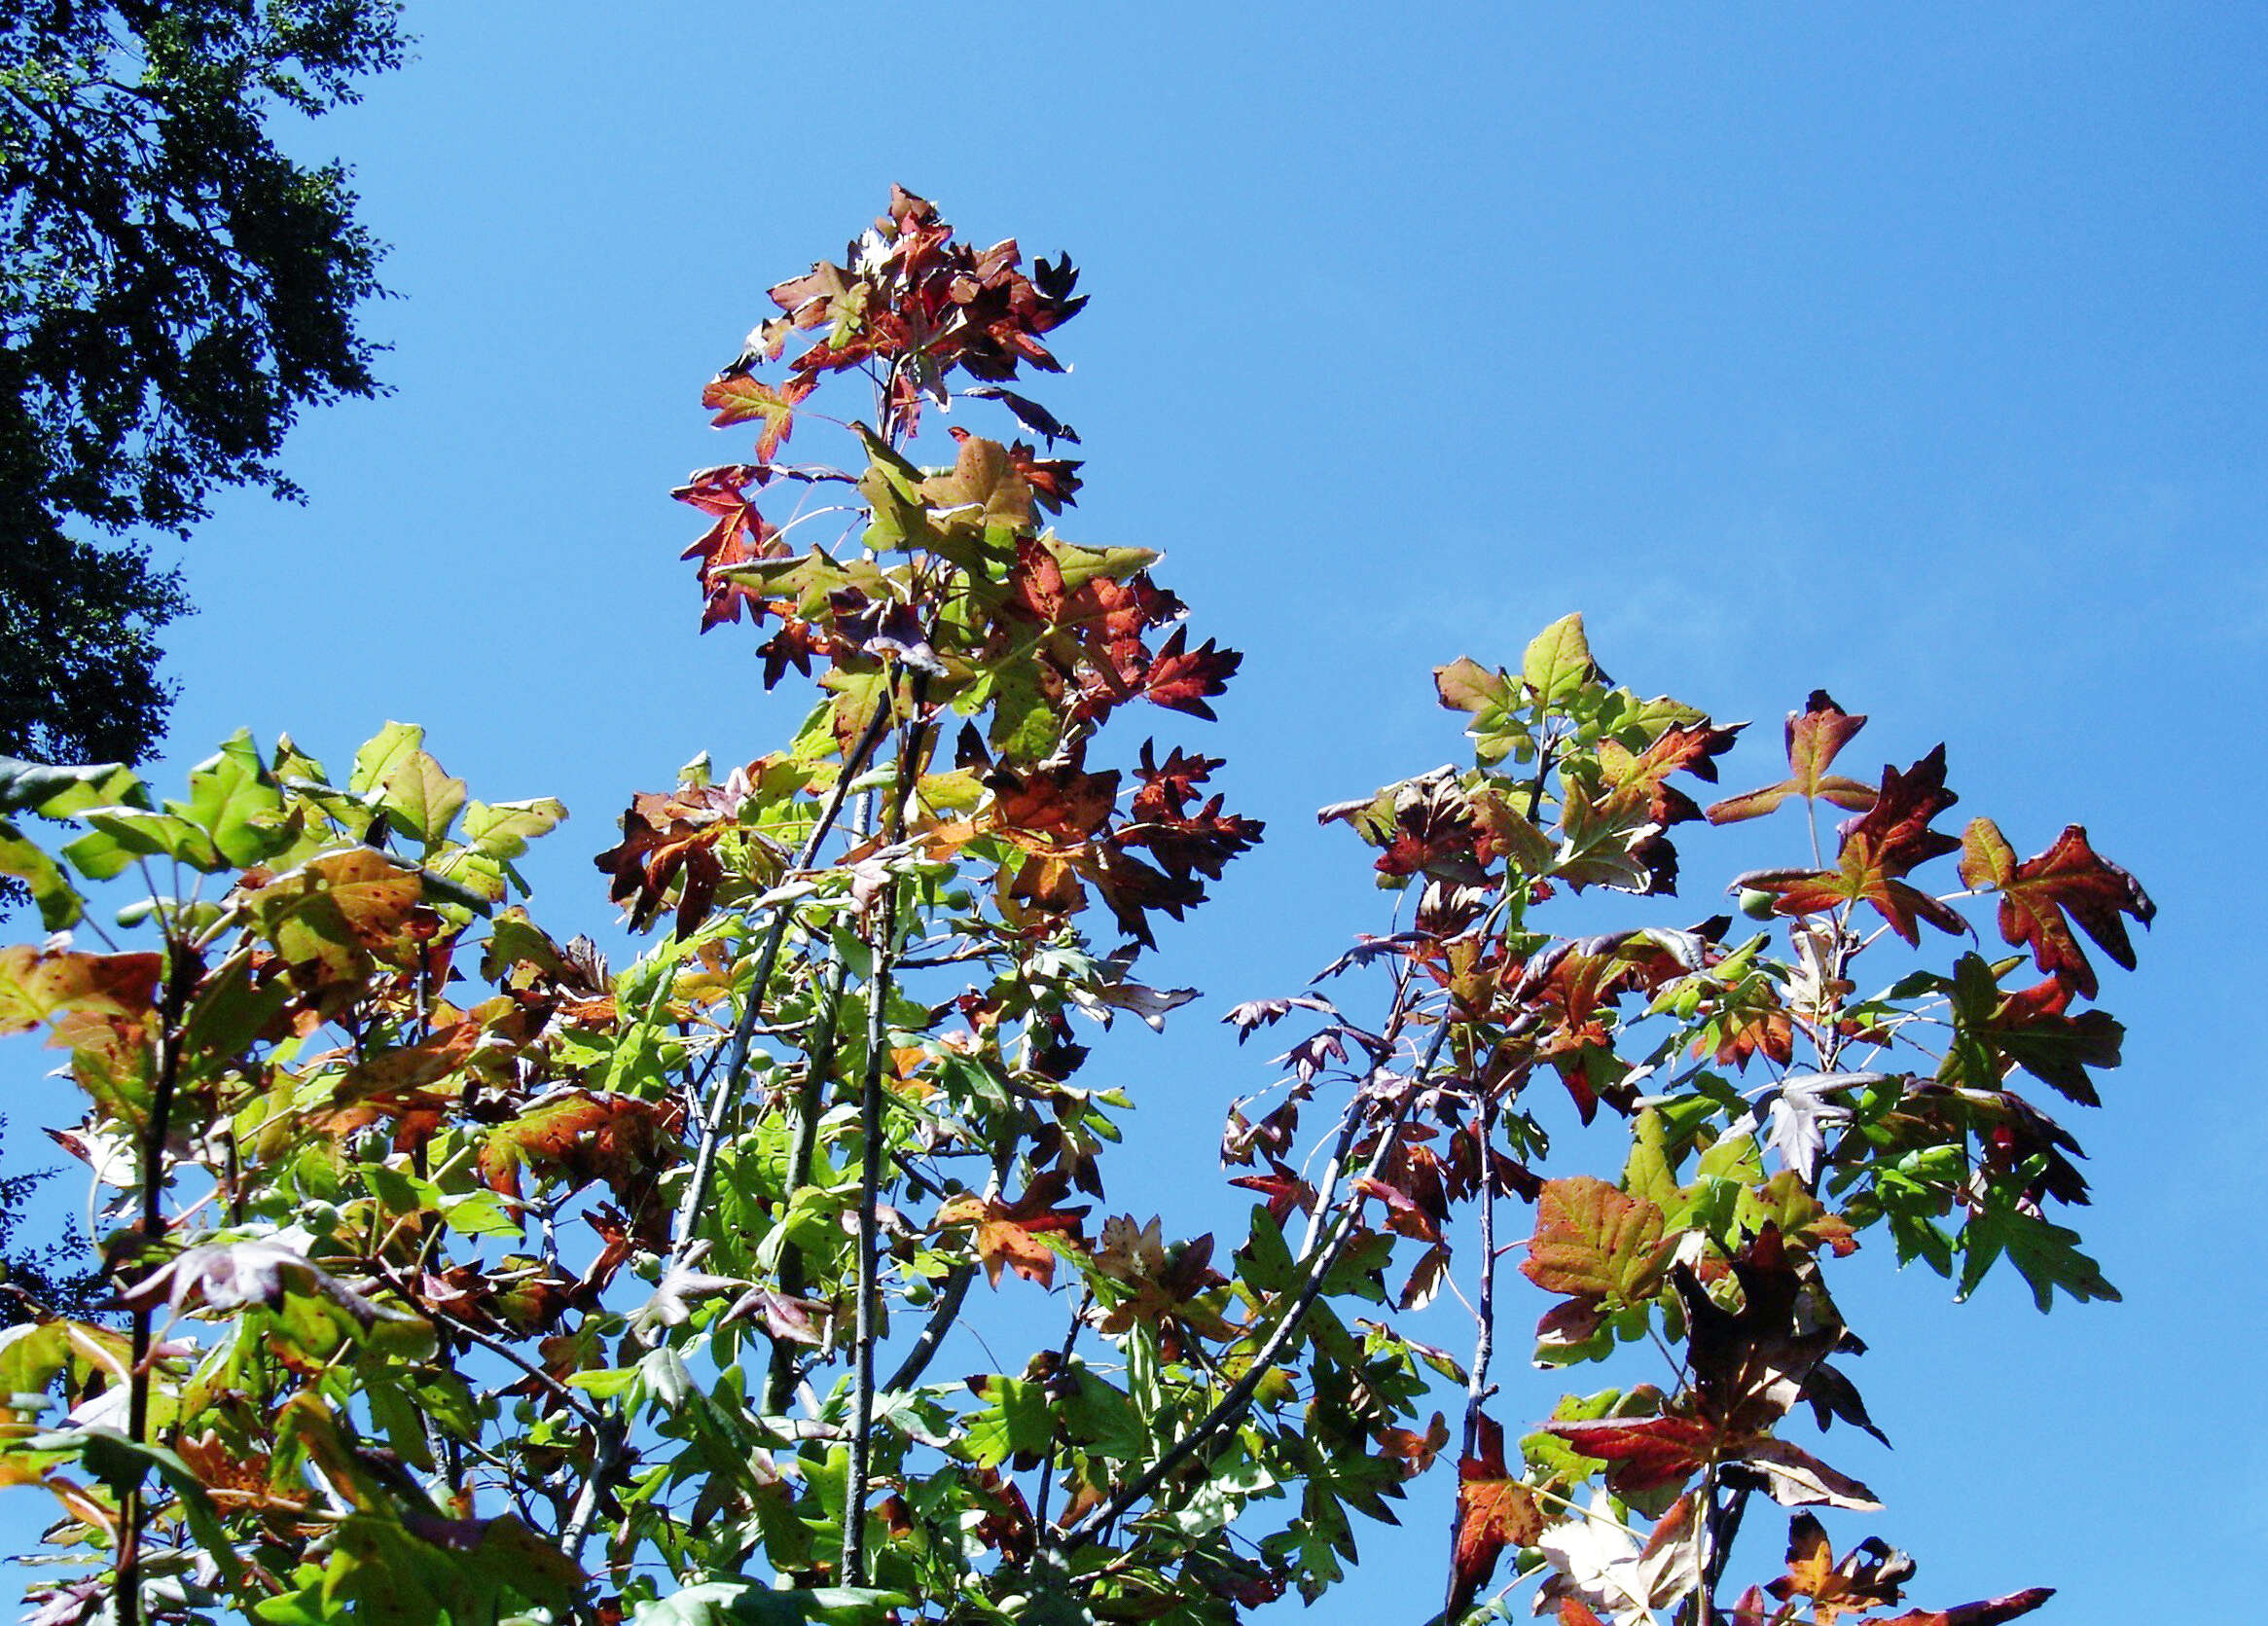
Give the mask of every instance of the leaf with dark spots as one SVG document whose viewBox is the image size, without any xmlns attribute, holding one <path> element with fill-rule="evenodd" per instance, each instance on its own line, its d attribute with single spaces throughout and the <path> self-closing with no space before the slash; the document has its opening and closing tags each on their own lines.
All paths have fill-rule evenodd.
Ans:
<svg viewBox="0 0 2268 1626">
<path fill-rule="evenodd" d="M 2135 968 L 2135 952 L 2120 916 L 2129 916 L 2147 926 L 2154 918 L 2155 904 L 2127 871 L 2093 852 L 2082 826 L 2068 826 L 2049 849 L 2020 863 L 1997 825 L 1982 816 L 1972 821 L 1962 842 L 1962 878 L 1972 888 L 1999 892 L 1998 925 L 2005 942 L 2030 949 L 2042 972 L 2069 978 L 2077 992 L 2092 998 L 2098 992 L 2097 975 L 2072 932 L 2073 922 L 2123 969 Z"/>
<path fill-rule="evenodd" d="M 1445 1619 L 1460 1620 L 1507 1549 L 1531 1546 L 1542 1533 L 1545 1522 L 1533 1491 L 1506 1468 L 1502 1426 L 1482 1412 L 1476 1420 L 1475 1451 L 1459 1460 L 1451 1587 Z"/>
<path fill-rule="evenodd" d="M 380 851 L 365 847 L 312 858 L 297 870 L 267 880 L 244 893 L 243 907 L 304 984 L 327 990 L 350 987 L 367 971 L 373 958 L 395 965 L 414 964 L 424 884 L 418 872 L 397 864 Z M 244 879 L 251 881 L 261 872 L 247 871 Z"/>
<path fill-rule="evenodd" d="M 63 950 L 44 951 L 25 944 L 0 949 L 0 1034 L 20 1033 L 71 1012 L 90 1012 L 136 1023 L 152 1015 L 163 960 L 157 953 L 91 955 Z"/>
<path fill-rule="evenodd" d="M 1826 801 L 1851 811 L 1863 812 L 1873 806 L 1877 793 L 1865 784 L 1827 772 L 1838 753 L 1864 725 L 1866 716 L 1846 714 L 1823 690 L 1814 690 L 1804 711 L 1788 713 L 1784 735 L 1791 777 L 1782 782 L 1715 804 L 1706 811 L 1710 823 L 1722 824 L 1759 816 L 1775 811 L 1789 795 Z"/>
</svg>

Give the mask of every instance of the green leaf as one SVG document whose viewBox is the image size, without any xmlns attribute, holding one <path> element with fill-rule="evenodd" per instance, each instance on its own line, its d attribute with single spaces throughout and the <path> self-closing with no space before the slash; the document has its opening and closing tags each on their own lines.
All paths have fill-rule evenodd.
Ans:
<svg viewBox="0 0 2268 1626">
<path fill-rule="evenodd" d="M 111 806 L 82 813 L 76 816 L 93 828 L 62 849 L 60 856 L 82 874 L 96 881 L 114 878 L 140 858 L 162 856 L 188 865 L 203 873 L 215 873 L 230 866 L 204 829 L 178 814 Z"/>
<path fill-rule="evenodd" d="M 432 756 L 420 749 L 411 749 L 392 762 L 380 782 L 380 804 L 392 816 L 395 826 L 418 838 L 429 850 L 444 842 L 467 799 L 464 780 L 450 777 Z"/>
<path fill-rule="evenodd" d="M 114 805 L 150 808 L 149 794 L 141 779 L 124 765 L 54 766 L 0 756 L 0 815 L 28 810 L 48 818 L 67 818 L 90 807 Z"/>
<path fill-rule="evenodd" d="M 247 730 L 241 730 L 223 743 L 218 752 L 191 770 L 188 800 L 165 802 L 165 811 L 188 820 L 206 834 L 221 856 L 238 867 L 260 863 L 287 848 L 298 835 L 297 820 L 286 818 L 283 795 Z"/>
<path fill-rule="evenodd" d="M 638 1605 L 632 1616 L 633 1626 L 802 1626 L 814 1620 L 829 1626 L 880 1626 L 891 1609 L 913 1608 L 913 1600 L 901 1593 L 859 1588 L 773 1589 L 738 1579 L 702 1581 L 660 1599 Z"/>
<path fill-rule="evenodd" d="M 24 882 L 39 908 L 43 928 L 51 932 L 71 927 L 83 917 L 85 901 L 56 863 L 40 846 L 21 834 L 12 822 L 0 818 L 0 872 Z"/>
<path fill-rule="evenodd" d="M 1968 1216 L 1958 1241 L 1962 1256 L 1957 1297 L 1964 1299 L 1971 1294 L 1999 1256 L 2004 1252 L 2032 1288 L 2036 1307 L 2044 1314 L 2052 1309 L 2054 1290 L 2060 1287 L 2075 1300 L 2119 1300 L 2121 1296 L 2104 1276 L 2097 1261 L 2077 1249 L 2079 1234 L 2017 1206 L 2023 1187 L 2044 1170 L 2044 1160 L 2035 1160 L 2010 1181 L 1997 1182 L 1986 1191 L 1982 1209 Z"/>
<path fill-rule="evenodd" d="M 1584 685 L 1598 679 L 1598 670 L 1591 654 L 1580 613 L 1572 613 L 1552 624 L 1533 639 L 1523 656 L 1522 677 L 1540 711 L 1564 710 Z"/>
<path fill-rule="evenodd" d="M 1045 1454 L 1053 1440 L 1053 1422 L 1044 1385 L 994 1375 L 980 1380 L 989 1406 L 968 1419 L 964 1437 L 971 1460 L 983 1467 L 995 1467 L 1013 1456 L 1031 1457 Z"/>
<path fill-rule="evenodd" d="M 555 798 L 487 804 L 476 800 L 467 804 L 463 836 L 470 849 L 487 857 L 508 861 L 523 853 L 529 841 L 546 834 L 569 816 L 566 808 Z"/>
</svg>

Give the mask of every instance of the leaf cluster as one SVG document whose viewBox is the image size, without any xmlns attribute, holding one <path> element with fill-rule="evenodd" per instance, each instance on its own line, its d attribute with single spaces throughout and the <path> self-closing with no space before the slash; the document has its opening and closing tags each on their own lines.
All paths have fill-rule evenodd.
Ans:
<svg viewBox="0 0 2268 1626">
<path fill-rule="evenodd" d="M 0 1474 L 50 1493 L 85 1572 L 43 1592 L 41 1619 L 457 1620 L 1233 1622 L 1289 1593 L 1319 1599 L 1423 1471 L 1458 1479 L 1443 1617 L 1495 1608 L 1486 1589 L 1530 1580 L 1564 1622 L 1881 1620 L 1914 1567 L 1874 1536 L 1839 1558 L 1810 1509 L 1878 1510 L 1791 1423 L 1880 1432 L 1849 1370 L 1863 1348 L 1828 1292 L 1831 1266 L 1877 1235 L 1971 1290 L 2005 1257 L 2040 1298 L 2115 1296 L 2052 1210 L 2085 1201 L 2074 1139 L 2027 1094 L 2034 1079 L 2081 1103 L 2119 1055 L 2087 945 L 2126 966 L 2148 897 L 2075 830 L 2024 860 L 1988 820 L 1947 833 L 1943 751 L 1870 783 L 1831 772 L 1860 723 L 1818 694 L 1788 722 L 1788 779 L 1702 808 L 1740 728 L 1610 683 L 1572 615 L 1538 635 L 1515 671 L 1459 660 L 1434 675 L 1475 756 L 1321 811 L 1361 838 L 1397 912 L 1298 993 L 1234 1007 L 1239 1037 L 1302 1021 L 1272 1086 L 1231 1109 L 1222 1156 L 1255 1201 L 1242 1234 L 1187 1236 L 1111 1193 L 1125 1095 L 1087 1082 L 1079 1024 L 1161 1023 L 1196 994 L 1141 981 L 1142 957 L 1263 834 L 1213 787 L 1222 760 L 1112 724 L 1206 721 L 1242 658 L 1192 633 L 1152 549 L 1068 539 L 1078 465 L 964 429 L 922 443 L 924 415 L 1004 408 L 1044 439 L 1069 431 L 1011 383 L 1055 367 L 1055 330 L 1078 310 L 1070 266 L 959 244 L 929 203 L 905 193 L 846 255 L 773 289 L 778 309 L 702 400 L 752 451 L 687 483 L 703 628 L 752 627 L 768 686 L 809 680 L 814 704 L 782 746 L 632 796 L 596 869 L 649 948 L 622 970 L 529 915 L 514 860 L 565 816 L 553 801 L 478 802 L 406 725 L 388 725 L 337 779 L 293 742 L 232 739 L 166 800 L 124 768 L 0 768 L 0 855 L 58 936 L 0 952 L 0 1033 L 45 1034 L 88 1104 L 67 1141 L 107 1194 L 102 1258 L 125 1327 L 54 1312 L 0 1336 Z M 1672 899 L 1687 835 L 1820 800 L 1846 813 L 1834 857 L 1734 881 L 1762 921 L 1559 930 L 1595 888 Z M 1546 1295 L 1531 1353 L 1547 1368 L 1667 1356 L 1652 1378 L 1566 1398 L 1516 1433 L 1491 1375 L 1514 1275 Z M 1716 1608 L 1731 1538 L 1757 1495 L 1794 1510 L 1786 1572 Z M 1552 1165 L 1557 1115 L 1627 1127 L 1618 1178 Z M 1986 900 L 2010 956 L 1921 954 Z M 1411 1318 L 1436 1299 L 1471 1313 L 1470 1354 L 1420 1340 Z M 1900 1622 L 2013 1619 L 2038 1591 Z M 103 925 L 101 901 L 129 875 L 149 892 Z M 827 428 L 843 455 L 789 464 Z M 52 851 L 26 814 L 78 827 Z"/>
</svg>

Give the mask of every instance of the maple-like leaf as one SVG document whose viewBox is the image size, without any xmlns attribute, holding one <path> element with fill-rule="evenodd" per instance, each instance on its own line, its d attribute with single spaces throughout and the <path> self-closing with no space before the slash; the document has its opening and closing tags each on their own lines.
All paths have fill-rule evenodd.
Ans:
<svg viewBox="0 0 2268 1626">
<path fill-rule="evenodd" d="M 1141 694 L 1158 705 L 1212 721 L 1216 715 L 1206 700 L 1224 693 L 1228 682 L 1242 665 L 1242 653 L 1216 648 L 1213 638 L 1195 649 L 1185 648 L 1186 626 L 1177 626 L 1154 658 L 1140 683 Z"/>
<path fill-rule="evenodd" d="M 1459 1621 L 1494 1570 L 1503 1549 L 1532 1545 L 1545 1526 L 1534 1492 L 1507 1469 L 1501 1425 L 1482 1412 L 1476 1418 L 1475 1451 L 1459 1460 L 1451 1588 L 1444 1618 Z"/>
<path fill-rule="evenodd" d="M 2154 918 L 2155 905 L 2132 875 L 2092 851 L 2083 827 L 2069 825 L 2046 851 L 2018 863 L 2011 847 L 1992 819 L 1973 819 L 1962 843 L 1961 878 L 1972 888 L 1999 892 L 1998 925 L 2005 942 L 2030 949 L 2042 972 L 2070 978 L 2076 991 L 2092 998 L 2099 992 L 2096 974 L 2070 928 L 2074 921 L 2117 965 L 2132 970 L 2137 958 L 2120 915 L 2129 916 L 2147 926 Z"/>
<path fill-rule="evenodd" d="M 727 465 L 695 472 L 687 484 L 672 490 L 671 495 L 712 517 L 711 526 L 679 557 L 699 560 L 699 575 L 705 601 L 701 629 L 704 632 L 725 622 L 739 620 L 744 606 L 757 605 L 760 619 L 762 599 L 754 590 L 727 574 L 736 566 L 779 556 L 786 548 L 744 488 L 764 471 L 745 465 Z"/>
<path fill-rule="evenodd" d="M 1957 968 L 1955 1001 L 1958 1030 L 1989 1046 L 2071 1100 L 2085 1105 L 2100 1105 L 2100 1097 L 2086 1069 L 2120 1066 L 2124 1028 L 2106 1011 L 2091 1010 L 2071 1014 L 2069 1007 L 2075 990 L 2065 978 L 2052 976 L 2029 988 L 2001 993 L 1982 957 L 1966 956 Z M 1958 1063 L 1958 1046 L 1947 1051 L 1948 1067 Z M 1988 1085 L 1996 1079 L 1974 1080 Z"/>
<path fill-rule="evenodd" d="M 1929 827 L 1932 819 L 1958 798 L 1944 787 L 1944 748 L 1942 743 L 1903 773 L 1887 766 L 1873 808 L 1839 827 L 1843 843 L 1835 871 L 1779 870 L 1751 872 L 1735 879 L 1731 889 L 1760 891 L 1771 898 L 1774 911 L 1793 918 L 1825 912 L 1847 903 L 1869 903 L 1909 944 L 1919 944 L 1918 919 L 1955 935 L 1967 931 L 1966 921 L 1947 904 L 1902 879 L 1919 864 L 1961 848 L 1960 839 Z"/>
<path fill-rule="evenodd" d="M 1864 812 L 1873 805 L 1877 792 L 1856 780 L 1827 773 L 1837 754 L 1863 726 L 1867 717 L 1846 713 L 1823 690 L 1814 690 L 1803 711 L 1787 713 L 1784 738 L 1791 776 L 1779 783 L 1719 802 L 1705 811 L 1710 823 L 1722 824 L 1759 816 L 1773 812 L 1790 795 L 1826 801 L 1848 810 Z"/>
<path fill-rule="evenodd" d="M 425 885 L 418 872 L 396 863 L 384 853 L 368 846 L 313 858 L 296 870 L 263 881 L 243 893 L 243 908 L 300 978 L 332 993 L 353 989 L 374 958 L 392 964 L 414 964 L 418 950 L 414 921 L 420 910 Z M 247 871 L 246 884 L 259 879 L 264 872 Z"/>
<path fill-rule="evenodd" d="M 1680 770 L 1711 783 L 1718 777 L 1714 759 L 1733 746 L 1745 724 L 1717 727 L 1707 724 L 1672 723 L 1641 751 L 1633 752 L 1612 738 L 1600 741 L 1597 758 L 1603 780 L 1619 806 L 1644 810 L 1647 820 L 1663 827 L 1699 818 L 1702 813 L 1687 795 L 1665 781 Z"/>
<path fill-rule="evenodd" d="M 815 376 L 795 377 L 775 388 L 742 373 L 712 379 L 702 390 L 702 405 L 718 410 L 711 426 L 724 427 L 757 418 L 765 424 L 754 449 L 759 463 L 771 463 L 791 433 L 795 410 L 816 385 Z"/>
<path fill-rule="evenodd" d="M 1067 764 L 1020 774 L 1009 767 L 996 770 L 990 782 L 994 793 L 983 818 L 985 827 L 1032 851 L 1053 851 L 1085 844 L 1102 828 L 1113 813 L 1120 777 L 1116 771 L 1091 775 Z"/>
<path fill-rule="evenodd" d="M 661 911 L 668 886 L 682 879 L 675 923 L 678 937 L 688 936 L 707 914 L 726 870 L 714 849 L 724 833 L 736 827 L 736 812 L 751 791 L 747 770 L 738 770 L 721 785 L 682 785 L 666 793 L 636 793 L 622 819 L 623 841 L 594 858 L 594 866 L 612 877 L 609 900 L 627 906 L 632 930 L 644 930 Z M 775 844 L 751 832 L 747 837 L 776 864 L 786 859 Z"/>
<path fill-rule="evenodd" d="M 1608 1463 L 1607 1487 L 1626 1499 L 1681 1483 L 1714 1459 L 1721 1441 L 1718 1428 L 1701 1418 L 1671 1413 L 1652 1417 L 1546 1422 L 1544 1431 L 1566 1441 L 1577 1453 Z"/>
<path fill-rule="evenodd" d="M 1636 1303 L 1652 1295 L 1667 1260 L 1663 1211 L 1651 1202 L 1629 1196 L 1602 1179 L 1581 1175 L 1545 1181 L 1537 1210 L 1537 1227 L 1522 1273 L 1546 1291 Z"/>
<path fill-rule="evenodd" d="M 1086 1206 L 1057 1208 L 1068 1189 L 1068 1177 L 1058 1168 L 1034 1175 L 1024 1196 L 1012 1205 L 995 1198 L 965 1195 L 952 1199 L 939 1209 L 935 1223 L 939 1230 L 969 1226 L 990 1283 L 997 1287 L 1003 1267 L 1045 1287 L 1052 1285 L 1056 1252 L 1040 1238 L 1060 1234 L 1076 1246 Z"/>
<path fill-rule="evenodd" d="M 632 1210 L 653 1209 L 654 1182 L 675 1154 L 675 1129 L 681 1113 L 675 1105 L 609 1092 L 571 1088 L 550 1092 L 507 1121 L 488 1129 L 476 1161 L 483 1179 L 491 1189 L 513 1198 L 523 1195 L 523 1173 L 542 1178 L 558 1177 L 571 1191 L 593 1182 L 603 1183 Z"/>
<path fill-rule="evenodd" d="M 1911 1559 L 1877 1537 L 1869 1536 L 1838 1563 L 1824 1528 L 1815 1515 L 1803 1511 L 1792 1518 L 1786 1555 L 1787 1572 L 1767 1585 L 1768 1593 L 1784 1602 L 1799 1598 L 1810 1601 L 1818 1626 L 1832 1626 L 1844 1614 L 1898 1602 L 1900 1584 L 1912 1576 L 1915 1567 Z"/>
</svg>

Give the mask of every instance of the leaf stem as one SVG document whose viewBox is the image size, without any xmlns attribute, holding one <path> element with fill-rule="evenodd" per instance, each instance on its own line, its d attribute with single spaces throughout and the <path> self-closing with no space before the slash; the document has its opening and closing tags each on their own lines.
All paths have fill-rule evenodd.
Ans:
<svg viewBox="0 0 2268 1626">
<path fill-rule="evenodd" d="M 718 1144 L 729 1106 L 744 1081 L 751 1039 L 761 1021 L 770 980 L 794 911 L 784 903 L 774 912 L 756 960 L 746 1000 L 726 1051 L 721 1075 L 714 1079 L 702 1111 L 701 1133 L 688 1187 L 675 1219 L 673 1243 L 662 1277 L 683 1262 L 713 1177 Z M 893 707 L 880 703 L 844 764 L 833 792 L 795 860 L 794 871 L 808 870 L 843 810 L 851 786 L 888 727 Z"/>
<path fill-rule="evenodd" d="M 1354 1232 L 1363 1195 L 1358 1189 L 1343 1204 L 1339 1219 L 1315 1256 L 1294 1301 L 1253 1355 L 1244 1374 L 1199 1422 L 1148 1468 L 1115 1492 L 1065 1534 L 1064 1547 L 1068 1551 L 1090 1540 L 1140 1500 L 1146 1498 L 1218 1431 L 1242 1419 L 1277 1357 L 1292 1340 L 1322 1292 L 1323 1283 Z M 1374 1174 L 1390 1157 L 1415 1096 L 1434 1065 L 1451 1025 L 1445 1012 L 1419 1069 L 1373 1153 L 1364 1174 Z"/>
<path fill-rule="evenodd" d="M 845 1586 L 861 1587 L 866 1582 L 865 1502 L 871 1468 L 876 1347 L 880 1339 L 880 1208 L 883 1170 L 888 1165 L 883 1079 L 887 1058 L 888 1011 L 899 936 L 902 882 L 893 875 L 881 892 L 880 921 L 874 935 L 860 1114 L 863 1146 L 856 1249 L 857 1270 L 849 1455 L 845 1499 L 842 1575 Z M 928 673 L 917 671 L 912 682 L 912 718 L 900 727 L 892 797 L 880 821 L 885 846 L 902 840 L 905 810 L 918 776 Z"/>
</svg>

